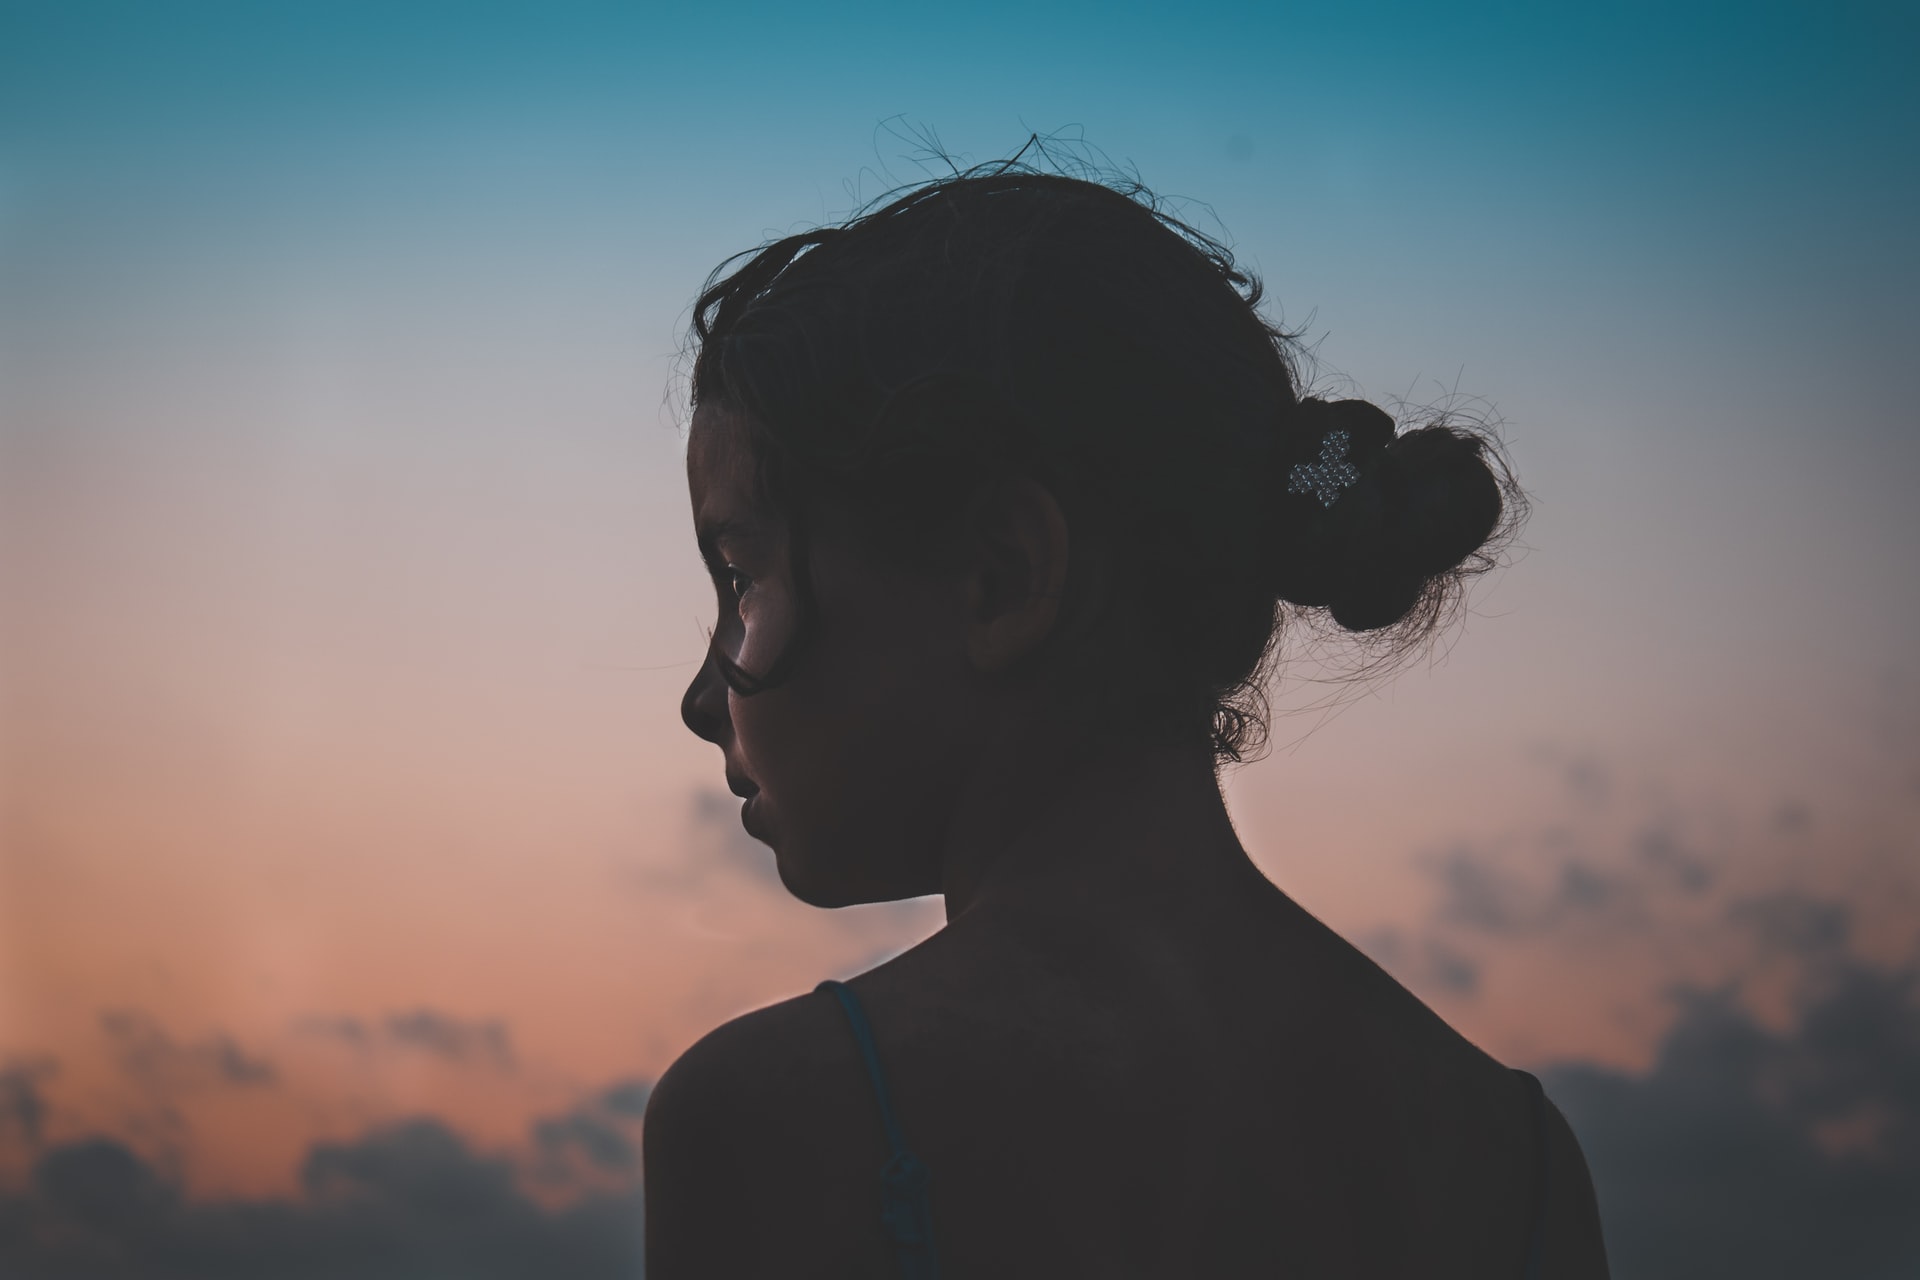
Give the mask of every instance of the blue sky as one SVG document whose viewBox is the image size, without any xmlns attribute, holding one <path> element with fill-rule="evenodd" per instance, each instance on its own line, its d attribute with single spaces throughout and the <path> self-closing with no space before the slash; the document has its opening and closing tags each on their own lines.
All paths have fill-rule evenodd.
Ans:
<svg viewBox="0 0 1920 1280">
<path fill-rule="evenodd" d="M 229 399 L 333 346 L 380 347 L 472 388 L 506 375 L 602 406 L 587 451 L 659 404 L 693 292 L 723 256 L 919 177 L 915 138 L 935 137 L 964 162 L 1010 155 L 1032 130 L 1078 135 L 1231 240 L 1267 280 L 1274 310 L 1316 343 L 1325 373 L 1381 398 L 1483 397 L 1502 416 L 1538 498 L 1543 589 L 1606 602 L 1608 621 L 1695 651 L 1813 646 L 1831 616 L 1857 619 L 1856 656 L 1894 663 L 1917 605 L 1898 580 L 1916 532 L 1905 480 L 1920 457 L 1904 376 L 1920 268 L 1906 230 L 1920 220 L 1920 176 L 1909 161 L 1919 93 L 1904 68 L 1916 24 L 1911 5 L 1789 5 L 1034 7 L 947 9 L 767 6 L 7 3 L 0 70 L 0 200 L 19 396 L 58 399 L 100 437 L 149 432 L 138 413 L 75 408 L 72 373 L 107 361 L 173 380 L 222 352 Z M 525 415 L 495 425 L 498 468 L 547 466 L 567 423 Z M 433 410 L 402 449 L 430 457 L 453 418 Z M 267 433 L 293 448 L 305 437 L 280 414 Z"/>
</svg>

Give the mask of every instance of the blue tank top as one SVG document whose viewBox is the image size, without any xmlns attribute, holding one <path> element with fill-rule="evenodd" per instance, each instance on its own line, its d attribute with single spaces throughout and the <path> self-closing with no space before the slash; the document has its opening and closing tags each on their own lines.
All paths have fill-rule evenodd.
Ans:
<svg viewBox="0 0 1920 1280">
<path fill-rule="evenodd" d="M 814 989 L 833 993 L 847 1016 L 873 1086 L 891 1155 L 881 1170 L 880 1214 L 882 1227 L 898 1259 L 902 1280 L 937 1280 L 937 1255 L 932 1234 L 929 1169 L 907 1149 L 890 1100 L 872 1032 L 860 1002 L 846 983 L 827 979 Z M 1527 1082 L 1533 1098 L 1534 1154 L 1536 1192 L 1523 1280 L 1540 1280 L 1550 1166 L 1545 1094 L 1539 1081 L 1529 1073 L 1515 1069 Z"/>
<path fill-rule="evenodd" d="M 814 990 L 829 990 L 837 997 L 848 1018 L 873 1085 L 891 1154 L 881 1171 L 881 1224 L 897 1256 L 903 1280 L 936 1280 L 938 1269 L 933 1237 L 928 1169 L 905 1146 L 880 1066 L 875 1042 L 863 1009 L 853 991 L 840 981 L 826 980 Z"/>
</svg>

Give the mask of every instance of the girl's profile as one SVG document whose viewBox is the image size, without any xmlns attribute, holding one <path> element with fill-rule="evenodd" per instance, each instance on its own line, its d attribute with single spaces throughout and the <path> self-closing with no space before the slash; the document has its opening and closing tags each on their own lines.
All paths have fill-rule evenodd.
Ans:
<svg viewBox="0 0 1920 1280">
<path fill-rule="evenodd" d="M 1605 1277 L 1593 1190 L 1575 1136 L 1533 1078 L 1491 1059 L 1263 875 L 1235 835 L 1219 772 L 1261 747 L 1266 685 L 1289 632 L 1347 632 L 1370 651 L 1407 652 L 1433 634 L 1518 522 L 1525 503 L 1490 436 L 1455 422 L 1402 426 L 1371 402 L 1309 396 L 1295 339 L 1262 317 L 1260 282 L 1136 183 L 1045 171 L 1014 159 L 920 185 L 843 223 L 789 236 L 723 263 L 695 305 L 687 473 L 695 535 L 718 599 L 709 650 L 681 705 L 686 727 L 718 748 L 746 830 L 769 848 L 787 891 L 817 908 L 943 895 L 946 927 L 878 968 L 727 1022 L 689 1048 L 656 1086 L 645 1118 L 646 1266 L 652 1280 L 704 1277 Z"/>
</svg>

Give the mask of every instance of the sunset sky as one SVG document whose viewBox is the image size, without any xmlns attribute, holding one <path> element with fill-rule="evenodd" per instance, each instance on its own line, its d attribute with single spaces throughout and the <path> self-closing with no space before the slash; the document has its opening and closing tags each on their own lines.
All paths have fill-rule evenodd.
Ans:
<svg viewBox="0 0 1920 1280">
<path fill-rule="evenodd" d="M 822 912 L 788 899 L 724 793 L 719 760 L 677 717 L 713 608 L 686 512 L 682 346 L 692 298 L 720 259 L 941 171 L 931 140 L 963 164 L 1009 156 L 1036 130 L 1128 166 L 1267 281 L 1272 315 L 1306 334 L 1319 390 L 1497 421 L 1537 506 L 1514 564 L 1477 586 L 1471 615 L 1424 661 L 1324 712 L 1308 654 L 1281 674 L 1273 752 L 1231 777 L 1232 814 L 1264 871 L 1500 1059 L 1541 1071 L 1590 1151 L 1620 1276 L 1685 1272 L 1637 1173 L 1672 1156 L 1618 1117 L 1695 1142 L 1665 1088 L 1742 1026 L 1792 1060 L 1825 1063 L 1821 1029 L 1862 1017 L 1879 1083 L 1818 1114 L 1755 1109 L 1812 1187 L 1919 1188 L 1920 932 L 1920 441 L 1913 392 L 1920 213 L 1920 20 L 1911 4 L 974 6 L 0 2 L 0 1229 L 56 1213 L 61 1169 L 117 1159 L 195 1213 L 246 1202 L 305 1206 L 385 1152 L 468 1170 L 545 1231 L 622 1232 L 644 1084 L 718 1021 L 870 966 L 942 925 L 937 899 Z M 1920 1236 L 1876 1217 L 1827 1273 L 1842 1278 L 1920 1258 Z M 1708 1135 L 1685 1158 L 1738 1163 Z"/>
</svg>

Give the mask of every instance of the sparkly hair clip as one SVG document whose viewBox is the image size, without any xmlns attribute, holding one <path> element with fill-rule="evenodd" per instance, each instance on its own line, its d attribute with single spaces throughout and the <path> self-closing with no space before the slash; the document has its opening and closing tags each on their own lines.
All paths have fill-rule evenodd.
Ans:
<svg viewBox="0 0 1920 1280">
<path fill-rule="evenodd" d="M 1315 462 L 1295 464 L 1290 470 L 1287 492 L 1291 494 L 1312 493 L 1324 507 L 1330 508 L 1347 488 L 1359 480 L 1360 471 L 1347 457 L 1350 444 L 1349 432 L 1335 428 L 1322 437 L 1319 457 Z"/>
</svg>

